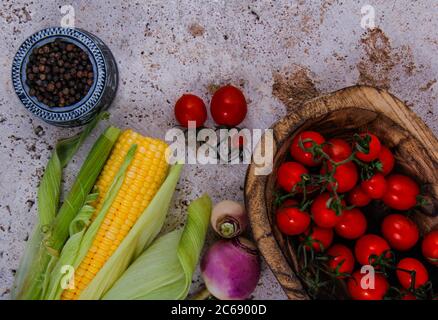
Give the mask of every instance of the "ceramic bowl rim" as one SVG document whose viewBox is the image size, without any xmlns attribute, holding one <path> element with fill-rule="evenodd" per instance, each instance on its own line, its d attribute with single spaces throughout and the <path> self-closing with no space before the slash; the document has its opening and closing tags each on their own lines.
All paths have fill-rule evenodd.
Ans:
<svg viewBox="0 0 438 320">
<path fill-rule="evenodd" d="M 92 37 L 87 33 L 77 28 L 50 27 L 39 31 L 27 38 L 21 45 L 14 58 L 12 66 L 12 81 L 15 92 L 23 104 L 30 112 L 43 120 L 60 124 L 81 119 L 85 115 L 91 112 L 99 103 L 103 94 L 107 78 L 107 65 L 103 53 Z M 82 100 L 68 107 L 56 108 L 50 108 L 34 100 L 27 91 L 27 85 L 23 82 L 25 78 L 24 73 L 28 57 L 31 51 L 36 47 L 57 38 L 69 41 L 80 46 L 82 49 L 86 49 L 92 63 L 95 74 L 92 88 Z"/>
</svg>

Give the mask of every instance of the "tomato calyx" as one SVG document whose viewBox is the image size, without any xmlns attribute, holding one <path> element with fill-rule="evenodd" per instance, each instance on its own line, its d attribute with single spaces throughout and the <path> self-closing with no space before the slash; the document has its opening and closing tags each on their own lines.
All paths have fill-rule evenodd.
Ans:
<svg viewBox="0 0 438 320">
<path fill-rule="evenodd" d="M 282 206 L 285 201 L 295 196 L 297 194 L 291 193 L 284 195 L 277 194 L 275 199 L 274 202 L 274 206 L 278 208 Z M 313 200 L 308 199 L 304 196 L 301 202 L 300 202 L 296 205 L 291 205 L 287 207 L 295 207 L 304 212 L 307 211 L 313 202 Z"/>
<path fill-rule="evenodd" d="M 380 271 L 384 274 L 386 275 L 387 273 L 387 269 L 391 270 L 395 270 L 396 269 L 395 264 L 395 256 L 392 250 L 384 250 L 380 255 L 372 254 L 369 257 L 369 264 Z"/>
<path fill-rule="evenodd" d="M 332 277 L 339 278 L 346 278 L 351 277 L 351 274 L 347 272 L 341 272 L 340 270 L 342 266 L 346 263 L 346 259 L 344 259 L 338 263 L 334 270 L 327 270 L 327 274 L 328 272 Z M 324 256 L 319 257 L 319 260 L 327 262 L 328 261 L 333 258 L 326 255 L 322 255 Z"/>
<path fill-rule="evenodd" d="M 332 210 L 335 211 L 336 215 L 339 216 L 342 214 L 343 210 L 347 209 L 347 208 L 343 203 L 343 201 L 344 195 L 338 196 L 336 193 L 336 196 L 333 196 L 329 198 L 326 204 L 327 208 Z"/>
<path fill-rule="evenodd" d="M 324 155 L 326 156 L 325 152 L 323 150 L 323 145 L 321 144 L 316 143 L 314 140 L 310 139 L 302 139 L 300 135 L 298 142 L 298 145 L 303 152 L 311 153 L 315 162 L 317 162 L 321 161 Z M 311 147 L 306 147 L 304 144 L 307 143 L 311 143 Z"/>
<path fill-rule="evenodd" d="M 370 148 L 371 136 L 368 134 L 366 134 L 362 136 L 356 133 L 356 134 L 353 135 L 353 138 L 356 143 L 355 144 L 357 151 L 365 154 L 369 154 L 370 150 Z"/>
<path fill-rule="evenodd" d="M 275 195 L 274 205 L 278 207 L 286 200 L 290 198 L 294 197 L 301 192 L 303 199 L 298 207 L 300 210 L 305 211 L 309 208 L 313 201 L 307 199 L 307 195 L 313 188 L 317 186 L 314 180 L 314 176 L 307 174 L 301 174 L 301 181 L 295 184 L 290 192 L 286 194 L 282 194 L 277 192 Z"/>
<path fill-rule="evenodd" d="M 316 252 L 313 245 L 315 244 L 319 247 L 322 252 L 325 248 L 323 244 L 320 240 L 312 238 L 310 234 L 305 236 L 305 237 L 300 244 L 298 250 L 297 249 L 298 254 L 302 253 L 304 269 L 308 266 L 309 259 L 308 254 L 310 255 L 310 262 L 314 261 L 316 257 Z"/>
<path fill-rule="evenodd" d="M 362 181 L 370 179 L 374 174 L 383 172 L 383 167 L 382 163 L 378 160 L 375 160 L 369 163 L 366 163 L 356 158 L 353 161 L 359 166 L 360 170 L 360 176 Z"/>
<path fill-rule="evenodd" d="M 344 259 L 339 263 L 333 272 L 332 272 L 334 277 L 339 278 L 347 278 L 351 277 L 351 274 L 346 272 L 340 272 L 340 268 L 342 267 L 346 260 Z"/>
</svg>

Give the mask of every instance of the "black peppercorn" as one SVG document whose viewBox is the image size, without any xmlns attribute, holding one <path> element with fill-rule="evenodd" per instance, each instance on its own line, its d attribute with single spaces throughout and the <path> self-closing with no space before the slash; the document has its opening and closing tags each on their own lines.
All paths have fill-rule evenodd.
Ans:
<svg viewBox="0 0 438 320">
<path fill-rule="evenodd" d="M 54 41 L 33 50 L 30 55 L 28 64 L 26 67 L 26 82 L 29 87 L 29 94 L 34 97 L 40 102 L 45 104 L 50 107 L 63 106 L 67 106 L 78 102 L 87 94 L 93 83 L 94 76 L 93 67 L 87 53 L 73 43 L 68 43 L 61 39 L 55 39 Z"/>
<path fill-rule="evenodd" d="M 47 90 L 50 91 L 54 91 L 55 87 L 54 83 L 52 82 L 50 82 L 47 86 Z"/>
</svg>

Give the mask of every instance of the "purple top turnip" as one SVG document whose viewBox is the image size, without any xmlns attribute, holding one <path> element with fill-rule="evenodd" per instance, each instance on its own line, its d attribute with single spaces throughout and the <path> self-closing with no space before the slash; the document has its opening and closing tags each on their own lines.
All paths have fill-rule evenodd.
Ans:
<svg viewBox="0 0 438 320">
<path fill-rule="evenodd" d="M 206 286 L 208 290 L 212 295 L 221 300 L 241 300 L 248 299 L 256 287 L 260 277 L 260 263 L 256 248 L 254 244 L 241 236 L 230 240 L 221 240 L 215 243 L 205 254 L 201 262 L 201 272 Z"/>
</svg>

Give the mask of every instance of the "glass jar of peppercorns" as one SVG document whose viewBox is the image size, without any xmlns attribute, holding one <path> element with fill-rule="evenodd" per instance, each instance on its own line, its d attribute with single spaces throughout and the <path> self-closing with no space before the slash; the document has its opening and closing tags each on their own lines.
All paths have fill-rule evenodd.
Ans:
<svg viewBox="0 0 438 320">
<path fill-rule="evenodd" d="M 12 76 L 14 88 L 18 96 L 27 109 L 40 118 L 49 123 L 60 126 L 75 126 L 84 124 L 91 120 L 97 113 L 109 107 L 114 98 L 117 89 L 118 77 L 116 62 L 108 47 L 97 37 L 83 30 L 66 28 L 49 28 L 40 31 L 30 37 L 22 44 L 14 59 L 12 71 Z"/>
</svg>

